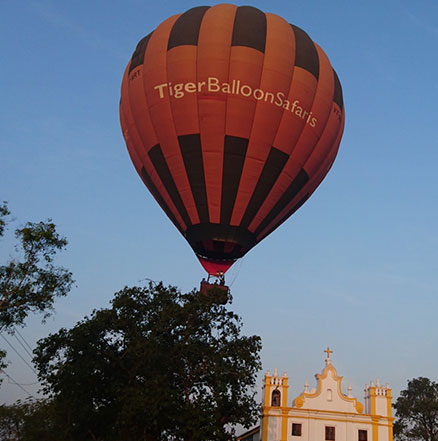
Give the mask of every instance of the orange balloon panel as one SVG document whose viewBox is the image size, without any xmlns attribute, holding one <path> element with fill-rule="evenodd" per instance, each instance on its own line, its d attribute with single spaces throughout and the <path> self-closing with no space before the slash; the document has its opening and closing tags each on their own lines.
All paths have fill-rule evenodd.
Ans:
<svg viewBox="0 0 438 441">
<path fill-rule="evenodd" d="M 238 259 L 287 219 L 306 201 L 324 178 L 336 157 L 343 130 L 345 119 L 341 84 L 326 55 L 303 30 L 274 14 L 266 14 L 253 7 L 223 4 L 211 7 L 200 6 L 166 20 L 139 42 L 123 77 L 120 107 L 122 130 L 134 165 L 141 178 L 170 219 L 184 236 L 208 272 L 225 271 Z"/>
</svg>

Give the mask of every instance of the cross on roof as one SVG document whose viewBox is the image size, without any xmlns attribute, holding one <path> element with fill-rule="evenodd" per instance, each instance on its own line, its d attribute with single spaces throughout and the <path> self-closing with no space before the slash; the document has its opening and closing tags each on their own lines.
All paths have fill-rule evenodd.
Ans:
<svg viewBox="0 0 438 441">
<path fill-rule="evenodd" d="M 328 346 L 327 349 L 322 352 L 326 352 L 327 354 L 327 359 L 330 359 L 330 354 L 334 352 L 331 350 L 330 349 Z"/>
</svg>

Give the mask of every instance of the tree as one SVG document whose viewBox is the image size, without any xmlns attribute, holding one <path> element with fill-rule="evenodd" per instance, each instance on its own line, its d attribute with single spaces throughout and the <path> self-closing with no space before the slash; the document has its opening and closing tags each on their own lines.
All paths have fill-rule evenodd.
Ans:
<svg viewBox="0 0 438 441">
<path fill-rule="evenodd" d="M 68 240 L 58 234 L 54 223 L 49 219 L 45 222 L 33 223 L 29 222 L 22 228 L 15 229 L 15 235 L 19 242 L 17 258 L 10 260 L 4 265 L 0 266 L 0 330 L 12 331 L 14 325 L 22 325 L 29 314 L 35 312 L 42 312 L 45 319 L 52 313 L 55 297 L 65 296 L 69 291 L 73 283 L 72 274 L 67 269 L 53 265 L 53 259 L 57 252 L 65 248 Z M 0 237 L 3 236 L 7 222 L 6 218 L 10 213 L 5 201 L 0 206 Z"/>
<path fill-rule="evenodd" d="M 67 441 L 58 430 L 56 426 L 56 416 L 53 411 L 53 406 L 50 400 L 42 399 L 38 400 L 32 399 L 28 399 L 24 401 L 19 400 L 15 403 L 11 405 L 0 405 L 0 439 L 3 441 Z"/>
<path fill-rule="evenodd" d="M 407 440 L 424 441 L 438 441 L 438 383 L 422 377 L 409 380 L 407 389 L 403 390 L 393 406 L 396 411 L 396 421 L 394 425 L 394 433 L 397 440 L 403 441 Z"/>
<path fill-rule="evenodd" d="M 0 206 L 0 237 L 3 236 L 5 227 L 6 225 L 6 218 L 10 213 L 10 212 L 5 201 L 4 200 Z"/>
<path fill-rule="evenodd" d="M 261 367 L 259 354 L 261 342 L 258 336 L 241 336 L 241 319 L 231 311 L 196 292 L 182 294 L 174 287 L 165 287 L 160 283 L 142 287 L 125 288 L 114 296 L 111 308 L 95 311 L 70 330 L 63 329 L 38 342 L 34 359 L 44 391 L 52 399 L 68 430 L 67 437 L 72 440 L 181 441 L 233 440 L 233 425 L 240 424 L 247 427 L 257 421 L 258 407 L 254 397 L 256 374 Z"/>
<path fill-rule="evenodd" d="M 25 414 L 19 402 L 17 405 L 7 406 L 9 405 L 0 405 L 0 439 L 7 441 L 16 441 L 20 440 L 21 436 L 20 435 L 22 430 L 24 419 Z"/>
</svg>

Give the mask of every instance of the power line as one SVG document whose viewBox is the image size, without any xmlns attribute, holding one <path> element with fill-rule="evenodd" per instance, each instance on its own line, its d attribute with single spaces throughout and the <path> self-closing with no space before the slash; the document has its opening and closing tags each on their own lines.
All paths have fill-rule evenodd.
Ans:
<svg viewBox="0 0 438 441">
<path fill-rule="evenodd" d="M 15 338 L 25 351 L 30 357 L 32 360 L 33 356 L 26 347 L 20 340 L 15 333 L 13 334 Z"/>
<path fill-rule="evenodd" d="M 13 379 L 13 377 L 12 377 L 3 370 L 1 369 L 0 371 L 4 373 L 8 379 L 12 380 L 12 384 L 14 384 L 16 385 L 25 392 L 28 396 L 32 396 L 32 394 L 28 391 L 20 384 Z"/>
<path fill-rule="evenodd" d="M 37 381 L 30 383 L 23 383 L 11 382 L 9 378 L 8 379 L 8 383 L 10 384 L 14 384 L 23 386 L 27 386 L 39 384 L 39 381 Z"/>
<path fill-rule="evenodd" d="M 14 327 L 14 331 L 18 334 L 27 346 L 31 352 L 32 351 L 33 351 L 32 347 L 30 346 L 26 340 L 21 334 L 18 330 L 16 326 L 12 326 Z"/>
<path fill-rule="evenodd" d="M 14 351 L 23 361 L 37 376 L 37 372 L 34 369 L 24 358 L 15 348 L 6 338 L 3 334 L 0 333 L 0 335 L 6 342 Z"/>
</svg>

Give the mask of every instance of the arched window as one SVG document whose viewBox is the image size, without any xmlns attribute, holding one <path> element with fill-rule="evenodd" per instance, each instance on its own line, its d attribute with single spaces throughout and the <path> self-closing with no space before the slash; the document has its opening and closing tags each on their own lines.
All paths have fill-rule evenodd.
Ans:
<svg viewBox="0 0 438 441">
<path fill-rule="evenodd" d="M 271 403 L 272 406 L 280 406 L 281 404 L 281 394 L 279 390 L 277 389 L 272 392 Z"/>
<path fill-rule="evenodd" d="M 332 393 L 332 389 L 327 389 L 327 399 L 328 401 L 332 401 L 333 400 Z"/>
</svg>

